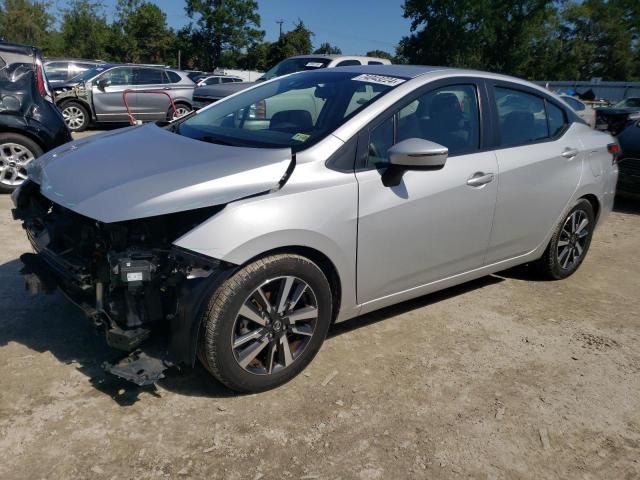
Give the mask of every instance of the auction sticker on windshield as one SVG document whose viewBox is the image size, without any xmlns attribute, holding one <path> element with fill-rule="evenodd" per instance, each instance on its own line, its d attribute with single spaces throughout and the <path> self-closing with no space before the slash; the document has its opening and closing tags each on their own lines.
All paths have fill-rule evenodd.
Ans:
<svg viewBox="0 0 640 480">
<path fill-rule="evenodd" d="M 314 68 L 320 68 L 324 66 L 324 64 L 319 62 L 309 62 L 304 66 Z"/>
<path fill-rule="evenodd" d="M 405 82 L 405 79 L 381 75 L 367 74 L 362 74 L 352 78 L 352 80 L 385 85 L 393 87 Z"/>
</svg>

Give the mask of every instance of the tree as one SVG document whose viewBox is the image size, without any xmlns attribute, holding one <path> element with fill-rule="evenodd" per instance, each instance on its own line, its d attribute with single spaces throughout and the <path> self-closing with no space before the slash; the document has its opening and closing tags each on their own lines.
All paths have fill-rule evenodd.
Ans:
<svg viewBox="0 0 640 480">
<path fill-rule="evenodd" d="M 109 41 L 109 28 L 101 4 L 88 0 L 71 0 L 63 13 L 60 33 L 64 55 L 81 58 L 105 58 L 107 45 Z"/>
<path fill-rule="evenodd" d="M 167 59 L 174 60 L 171 48 L 174 43 L 174 32 L 168 27 L 165 14 L 157 5 L 145 0 L 118 0 L 116 11 L 116 20 L 112 28 L 113 42 L 112 51 L 124 61 L 139 63 L 162 63 Z"/>
<path fill-rule="evenodd" d="M 547 46 L 549 33 L 547 26 L 556 15 L 558 2 L 551 0 L 502 0 L 496 3 L 492 0 L 405 0 L 404 16 L 411 19 L 411 34 L 401 40 L 399 53 L 411 63 L 478 68 L 531 77 L 537 76 L 537 71 L 545 59 L 536 58 L 534 52 L 539 53 Z"/>
<path fill-rule="evenodd" d="M 42 47 L 46 45 L 49 33 L 49 29 L 53 22 L 53 18 L 48 11 L 48 2 L 29 0 L 4 0 L 0 5 L 0 38 L 4 38 L 8 42 L 20 43 Z"/>
<path fill-rule="evenodd" d="M 575 65 L 573 78 L 589 79 L 593 77 L 602 77 L 606 80 L 631 80 L 639 78 L 637 59 L 640 48 L 638 37 L 640 33 L 640 4 L 627 0 L 587 0 L 569 4 L 563 14 L 563 24 L 565 49 L 571 64 Z"/>
<path fill-rule="evenodd" d="M 202 61 L 201 67 L 211 71 L 215 67 L 226 67 L 224 60 L 228 61 L 230 57 L 223 57 L 223 51 L 228 51 L 239 54 L 262 40 L 265 31 L 260 30 L 260 17 L 258 13 L 258 3 L 254 0 L 186 0 L 186 11 L 188 16 L 196 22 L 193 31 L 201 41 L 200 46 Z"/>
<path fill-rule="evenodd" d="M 389 53 L 385 51 L 379 50 L 375 49 L 377 50 L 368 51 L 366 54 L 367 56 L 374 57 L 382 58 L 386 59 L 393 60 L 394 57 Z"/>
<path fill-rule="evenodd" d="M 327 54 L 331 55 L 332 54 L 337 55 L 342 54 L 342 52 L 340 48 L 336 46 L 332 46 L 329 42 L 324 42 L 326 43 L 321 43 L 320 47 L 313 52 L 315 54 Z"/>
<path fill-rule="evenodd" d="M 305 26 L 301 19 L 299 20 L 294 29 L 287 32 L 282 35 L 279 40 L 271 44 L 268 50 L 267 57 L 267 65 L 272 66 L 284 59 L 292 56 L 310 54 L 312 50 L 312 42 L 311 38 L 314 34 Z"/>
</svg>

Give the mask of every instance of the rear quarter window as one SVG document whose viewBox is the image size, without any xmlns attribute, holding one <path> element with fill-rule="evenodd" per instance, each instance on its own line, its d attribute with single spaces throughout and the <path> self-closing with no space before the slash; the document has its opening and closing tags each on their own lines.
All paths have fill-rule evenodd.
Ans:
<svg viewBox="0 0 640 480">
<path fill-rule="evenodd" d="M 169 83 L 178 83 L 181 81 L 181 77 L 176 72 L 170 71 L 168 71 L 164 73 L 166 73 L 169 79 Z"/>
</svg>

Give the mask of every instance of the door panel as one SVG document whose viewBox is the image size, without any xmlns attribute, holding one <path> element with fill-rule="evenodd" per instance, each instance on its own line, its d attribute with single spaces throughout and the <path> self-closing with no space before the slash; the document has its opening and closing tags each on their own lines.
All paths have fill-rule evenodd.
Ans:
<svg viewBox="0 0 640 480">
<path fill-rule="evenodd" d="M 487 263 L 492 263 L 527 253 L 537 248 L 554 226 L 579 184 L 582 169 L 583 147 L 574 125 L 559 140 L 499 150 L 495 151 L 500 171 L 498 178 L 499 189 L 491 243 L 487 257 Z M 566 158 L 561 155 L 570 148 L 580 150 L 576 156 Z"/>
<path fill-rule="evenodd" d="M 130 88 L 133 76 L 131 68 L 123 67 L 109 70 L 95 80 L 91 86 L 92 94 L 92 101 L 97 120 L 103 122 L 124 122 L 128 121 L 128 117 L 123 98 L 123 91 Z M 97 80 L 106 80 L 109 84 L 105 86 L 104 91 L 99 89 L 96 84 Z M 127 100 L 131 106 L 133 101 L 133 95 L 129 95 Z"/>
<path fill-rule="evenodd" d="M 438 171 L 406 171 L 400 185 L 391 188 L 383 186 L 380 173 L 376 170 L 358 172 L 359 200 L 357 287 L 358 303 L 363 303 L 422 285 L 482 266 L 489 241 L 498 183 L 494 181 L 479 187 L 468 186 L 466 182 L 477 172 L 497 172 L 497 163 L 493 151 L 450 157 L 444 168 Z"/>
<path fill-rule="evenodd" d="M 135 101 L 134 115 L 137 119 L 144 120 L 165 120 L 170 106 L 170 99 L 164 93 L 144 93 L 141 91 L 156 90 L 172 95 L 172 84 L 169 84 L 165 72 L 160 69 L 146 68 L 136 68 L 134 71 L 134 84 L 133 88 L 139 93 L 134 93 Z"/>
</svg>

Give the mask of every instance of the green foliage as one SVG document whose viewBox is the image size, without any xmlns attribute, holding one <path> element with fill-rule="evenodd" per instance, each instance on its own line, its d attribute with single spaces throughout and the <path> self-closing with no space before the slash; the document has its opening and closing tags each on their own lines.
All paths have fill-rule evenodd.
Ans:
<svg viewBox="0 0 640 480">
<path fill-rule="evenodd" d="M 377 50 L 367 51 L 366 56 L 381 58 L 388 59 L 393 61 L 394 57 L 389 53 L 385 51 L 375 49 Z"/>
<path fill-rule="evenodd" d="M 54 50 L 62 50 L 61 54 L 77 58 L 104 59 L 107 55 L 107 48 L 110 38 L 110 30 L 103 12 L 101 4 L 88 0 L 72 0 L 64 10 L 59 35 L 60 46 L 55 46 Z"/>
<path fill-rule="evenodd" d="M 223 55 L 223 51 L 237 54 L 261 41 L 265 34 L 260 28 L 260 17 L 257 12 L 258 6 L 256 0 L 186 0 L 186 13 L 196 22 L 192 28 L 194 33 L 199 41 L 199 51 L 198 56 L 201 68 L 211 70 L 215 67 L 231 67 L 231 56 Z"/>
<path fill-rule="evenodd" d="M 340 48 L 336 46 L 332 46 L 329 42 L 324 42 L 326 43 L 321 43 L 320 47 L 316 49 L 313 53 L 316 54 L 320 54 L 337 55 L 342 54 L 342 52 Z"/>
<path fill-rule="evenodd" d="M 409 63 L 467 67 L 506 73 L 532 79 L 567 79 L 588 80 L 594 76 L 608 80 L 640 80 L 640 0 L 404 0 L 404 15 L 411 20 L 411 31 L 401 39 L 394 55 L 380 50 L 368 51 L 367 55 L 392 59 L 392 63 Z M 68 56 L 122 61 L 178 65 L 178 51 L 181 58 L 180 67 L 211 70 L 215 67 L 266 70 L 284 58 L 312 52 L 312 33 L 301 20 L 275 42 L 264 42 L 256 0 L 186 0 L 185 10 L 192 23 L 175 32 L 168 27 L 165 13 L 151 0 L 118 0 L 114 20 L 109 24 L 100 0 L 0 0 L 0 37 L 11 42 L 30 44 L 41 48 L 47 56 Z M 339 48 L 324 41 L 314 53 L 339 54 Z M 55 5 L 60 16 L 56 19 L 52 14 Z"/>
<path fill-rule="evenodd" d="M 47 44 L 49 35 L 49 30 L 53 23 L 54 18 L 50 15 L 48 2 L 29 0 L 5 0 L 0 3 L 0 37 L 10 42 L 34 45 L 43 45 Z"/>
<path fill-rule="evenodd" d="M 269 45 L 266 57 L 266 64 L 270 67 L 284 59 L 291 56 L 309 54 L 312 52 L 312 42 L 311 38 L 314 34 L 305 26 L 302 20 L 299 20 L 294 29 L 287 32 L 282 35 L 279 40 Z"/>
<path fill-rule="evenodd" d="M 116 20 L 112 28 L 112 48 L 113 56 L 128 62 L 141 63 L 163 63 L 167 61 L 175 61 L 173 54 L 170 50 L 175 42 L 174 34 L 167 24 L 166 15 L 156 4 L 143 0 L 118 0 L 116 11 Z"/>
<path fill-rule="evenodd" d="M 576 0 L 572 1 L 526 0 L 405 0 L 404 15 L 412 20 L 410 35 L 403 38 L 398 48 L 399 59 L 412 63 L 477 68 L 511 74 L 533 79 L 589 79 L 594 76 L 615 80 L 632 80 L 638 77 L 640 67 L 638 60 L 640 17 L 640 3 L 636 0 Z"/>
</svg>

